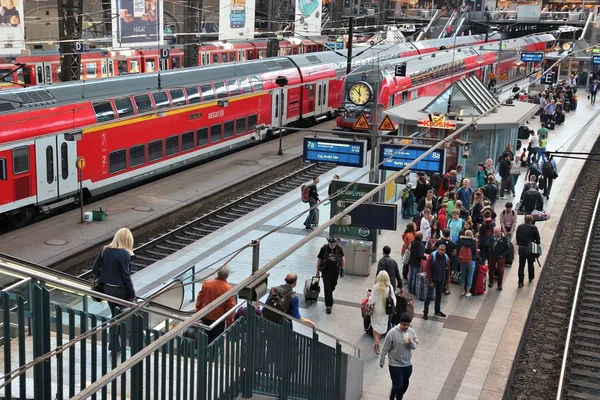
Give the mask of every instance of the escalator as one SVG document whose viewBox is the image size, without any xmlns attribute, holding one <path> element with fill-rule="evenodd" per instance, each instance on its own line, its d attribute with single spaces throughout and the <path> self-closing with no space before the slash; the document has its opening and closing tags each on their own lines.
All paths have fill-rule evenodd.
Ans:
<svg viewBox="0 0 600 400">
<path fill-rule="evenodd" d="M 462 34 L 463 29 L 464 31 L 465 25 L 466 20 L 467 21 L 468 17 L 468 13 L 463 13 L 461 16 L 456 19 L 456 23 L 453 25 L 452 32 L 452 37 L 456 37 Z"/>
<path fill-rule="evenodd" d="M 458 14 L 456 11 L 453 11 L 449 18 L 441 18 L 432 26 L 431 31 L 427 37 L 429 39 L 438 39 L 446 37 L 446 33 L 447 27 L 453 24 L 457 18 Z"/>
</svg>

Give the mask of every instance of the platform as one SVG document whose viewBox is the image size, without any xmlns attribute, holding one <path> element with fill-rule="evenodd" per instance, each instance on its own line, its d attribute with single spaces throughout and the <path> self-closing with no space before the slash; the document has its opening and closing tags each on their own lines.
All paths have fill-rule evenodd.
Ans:
<svg viewBox="0 0 600 400">
<path fill-rule="evenodd" d="M 428 321 L 422 319 L 423 302 L 416 300 L 413 326 L 420 340 L 420 346 L 414 353 L 414 371 L 407 399 L 501 399 L 503 394 L 535 291 L 537 280 L 521 289 L 517 288 L 518 256 L 513 266 L 506 271 L 504 291 L 499 292 L 494 289 L 482 296 L 467 298 L 460 296 L 458 286 L 451 285 L 452 294 L 443 298 L 442 309 L 449 318 L 430 317 Z M 266 233 L 306 208 L 299 200 L 297 191 L 293 191 L 262 208 L 199 241 L 197 245 L 178 252 L 133 276 L 136 289 L 141 295 L 192 265 L 212 270 L 224 256 Z M 361 298 L 374 283 L 376 264 L 372 264 L 370 277 L 347 276 L 340 280 L 334 295 L 336 302 L 331 315 L 326 315 L 323 300 L 310 305 L 301 301 L 301 312 L 304 317 L 314 320 L 321 329 L 361 347 L 365 368 L 363 398 L 371 400 L 385 399 L 391 386 L 387 368 L 379 369 L 377 357 L 373 351 L 373 339 L 363 333 L 359 307 Z M 600 134 L 600 128 L 587 123 L 600 112 L 582 100 L 578 110 L 567 115 L 566 123 L 550 133 L 548 149 L 555 150 L 562 146 L 562 151 L 589 151 Z M 538 223 L 544 246 L 550 246 L 571 191 L 584 162 L 580 160 L 559 160 L 559 178 L 555 181 L 552 195 L 545 208 L 553 216 L 548 222 Z M 288 272 L 293 271 L 299 274 L 298 294 L 302 292 L 302 283 L 315 273 L 316 255 L 325 241 L 325 232 L 270 271 L 269 285 L 279 285 Z M 301 218 L 289 226 L 262 239 L 260 259 L 262 266 L 306 235 Z M 232 269 L 231 282 L 238 282 L 251 272 L 251 251 L 247 249 L 230 262 Z M 342 180 L 353 180 L 361 171 L 339 167 L 322 176 L 319 189 L 322 199 L 326 194 L 328 185 L 334 174 L 340 174 Z M 379 238 L 379 248 L 385 244 L 392 246 L 394 258 L 398 260 L 402 233 L 385 231 Z M 321 219 L 328 218 L 328 207 L 322 206 Z M 531 122 L 531 128 L 538 129 L 539 119 Z M 502 209 L 505 201 L 498 201 L 497 212 Z M 516 186 L 519 194 L 523 183 L 522 178 Z M 406 221 L 399 224 L 402 230 Z M 306 327 L 296 327 L 303 332 Z"/>
<path fill-rule="evenodd" d="M 84 206 L 85 211 L 97 210 L 100 206 L 109 213 L 107 221 L 80 225 L 80 210 L 76 209 L 44 220 L 27 227 L 4 234 L 0 243 L 0 251 L 43 265 L 53 265 L 86 249 L 109 242 L 118 229 L 125 226 L 133 230 L 138 227 L 161 218 L 185 206 L 199 201 L 223 190 L 290 161 L 302 155 L 302 140 L 306 133 L 287 134 L 283 139 L 284 156 L 277 156 L 278 140 L 273 140 L 163 178 L 95 202 Z M 321 125 L 325 129 L 330 129 L 335 125 L 335 121 L 329 121 Z"/>
</svg>

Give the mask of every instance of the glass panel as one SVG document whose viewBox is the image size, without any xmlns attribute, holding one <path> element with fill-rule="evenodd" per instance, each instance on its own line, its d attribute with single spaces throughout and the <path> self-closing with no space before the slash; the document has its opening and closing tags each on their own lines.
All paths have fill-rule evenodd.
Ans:
<svg viewBox="0 0 600 400">
<path fill-rule="evenodd" d="M 109 172 L 110 174 L 118 172 L 126 169 L 126 152 L 124 149 L 109 153 Z"/>
<path fill-rule="evenodd" d="M 241 135 L 245 133 L 246 131 L 246 118 L 241 118 L 236 120 L 236 135 Z"/>
<path fill-rule="evenodd" d="M 179 151 L 179 137 L 177 136 L 173 136 L 166 138 L 166 157 L 171 156 L 177 154 Z"/>
<path fill-rule="evenodd" d="M 13 174 L 20 174 L 29 171 L 29 148 L 26 146 L 13 149 Z"/>
<path fill-rule="evenodd" d="M 69 174 L 68 169 L 68 164 L 69 166 L 68 159 L 68 144 L 63 142 L 61 145 L 61 170 L 62 179 L 65 180 L 67 179 Z"/>
<path fill-rule="evenodd" d="M 219 123 L 219 125 L 214 125 L 211 127 L 210 138 L 211 143 L 219 142 L 222 138 L 222 127 Z"/>
<path fill-rule="evenodd" d="M 155 70 L 155 61 L 153 60 L 147 60 L 145 64 L 145 72 L 154 72 Z"/>
<path fill-rule="evenodd" d="M 208 128 L 202 128 L 197 130 L 196 146 L 197 145 L 199 147 L 203 146 L 207 144 L 208 144 Z"/>
<path fill-rule="evenodd" d="M 157 109 L 162 109 L 167 108 L 170 106 L 168 97 L 166 93 L 167 92 L 156 92 L 151 94 L 155 102 Z"/>
<path fill-rule="evenodd" d="M 54 154 L 53 147 L 51 146 L 47 146 L 46 151 L 46 164 L 47 164 L 46 168 L 47 182 L 48 184 L 52 184 L 54 181 Z"/>
<path fill-rule="evenodd" d="M 236 95 L 240 94 L 240 87 L 238 82 L 235 78 L 234 80 L 228 80 L 227 83 L 230 96 L 231 95 Z"/>
<path fill-rule="evenodd" d="M 139 95 L 134 97 L 134 100 L 136 104 L 138 109 L 138 113 L 143 113 L 153 111 L 153 108 L 149 95 L 145 94 L 143 95 Z"/>
<path fill-rule="evenodd" d="M 181 144 L 182 152 L 184 152 L 188 150 L 193 149 L 194 145 L 194 133 L 193 131 L 191 132 L 187 132 L 182 134 L 182 142 Z"/>
<path fill-rule="evenodd" d="M 200 88 L 202 92 L 203 100 L 206 101 L 214 100 L 215 98 L 215 94 L 211 84 L 205 84 L 200 86 Z"/>
<path fill-rule="evenodd" d="M 198 103 L 201 101 L 201 96 L 196 86 L 191 86 L 193 87 L 185 87 L 188 98 L 189 104 Z"/>
<path fill-rule="evenodd" d="M 137 60 L 131 60 L 130 63 L 130 71 L 128 71 L 134 73 L 138 73 L 140 72 L 139 65 L 139 61 Z"/>
<path fill-rule="evenodd" d="M 0 180 L 6 180 L 8 179 L 7 162 L 5 158 L 0 158 Z"/>
<path fill-rule="evenodd" d="M 221 61 L 222 63 L 226 63 L 228 62 L 228 58 L 227 53 L 222 53 L 221 56 Z"/>
<path fill-rule="evenodd" d="M 135 166 L 143 165 L 145 162 L 145 145 L 136 145 L 138 146 L 131 147 L 129 151 L 130 153 L 130 168 L 137 167 Z"/>
<path fill-rule="evenodd" d="M 219 63 L 219 55 L 220 54 L 217 53 L 213 54 L 213 64 Z"/>
<path fill-rule="evenodd" d="M 129 116 L 134 115 L 134 110 L 132 102 L 130 98 L 129 97 L 125 97 L 125 98 L 116 99 L 115 104 L 119 118 L 123 118 Z"/>
<path fill-rule="evenodd" d="M 252 86 L 254 91 L 258 91 L 263 89 L 262 82 L 261 82 L 259 77 L 255 76 L 254 76 L 251 78 L 252 82 Z"/>
<path fill-rule="evenodd" d="M 186 100 L 182 89 L 173 89 L 175 90 L 170 90 L 171 99 L 173 104 L 173 106 L 179 106 L 184 105 L 186 104 Z"/>
<path fill-rule="evenodd" d="M 478 130 L 476 131 L 468 131 L 466 141 L 471 142 L 471 156 L 466 164 L 465 177 L 474 178 L 476 175 L 477 167 L 478 163 L 485 163 L 486 159 L 490 157 L 490 140 L 491 132 L 488 130 Z M 476 180 L 471 180 L 474 184 Z M 473 187 L 476 187 L 475 183 Z"/>
<path fill-rule="evenodd" d="M 127 61 L 125 60 L 121 60 L 123 61 L 117 61 L 117 66 L 119 75 L 125 74 L 128 72 L 127 69 Z"/>
<path fill-rule="evenodd" d="M 234 136 L 234 121 L 228 121 L 224 123 L 224 138 L 230 138 Z"/>
<path fill-rule="evenodd" d="M 150 142 L 148 148 L 148 161 L 150 162 L 158 160 L 162 158 L 163 154 L 163 145 L 162 140 L 157 140 L 159 141 Z"/>
<path fill-rule="evenodd" d="M 227 91 L 223 82 L 214 82 L 214 85 L 216 96 L 219 99 L 226 98 L 227 96 Z"/>
<path fill-rule="evenodd" d="M 250 132 L 250 130 L 254 130 L 257 124 L 257 115 L 255 114 L 248 116 L 248 124 L 247 128 Z"/>
<path fill-rule="evenodd" d="M 240 78 L 240 89 L 242 93 L 244 93 L 251 92 L 252 90 L 250 79 L 246 78 L 242 78 L 241 80 Z"/>
<path fill-rule="evenodd" d="M 88 79 L 91 78 L 95 78 L 97 75 L 97 65 L 94 63 L 86 63 L 86 75 Z"/>
<path fill-rule="evenodd" d="M 93 105 L 94 110 L 96 115 L 97 122 L 99 123 L 114 120 L 115 116 L 113 109 L 110 102 L 104 102 L 98 103 Z"/>
</svg>

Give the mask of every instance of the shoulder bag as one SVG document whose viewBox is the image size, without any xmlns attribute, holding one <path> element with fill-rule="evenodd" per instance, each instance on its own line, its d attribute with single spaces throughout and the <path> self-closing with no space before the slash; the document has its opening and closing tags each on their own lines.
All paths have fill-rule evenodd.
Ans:
<svg viewBox="0 0 600 400">
<path fill-rule="evenodd" d="M 103 284 L 99 281 L 99 277 L 103 267 L 103 255 L 106 248 L 107 247 L 103 247 L 100 254 L 100 258 L 101 266 L 98 275 L 94 275 L 93 280 L 92 278 L 91 289 L 92 291 L 100 293 L 104 293 L 104 288 Z M 92 299 L 99 302 L 103 300 L 97 297 L 91 296 Z"/>
<path fill-rule="evenodd" d="M 542 250 L 541 245 L 534 242 L 530 242 L 528 245 L 527 250 L 528 255 L 538 258 L 542 255 Z"/>
<path fill-rule="evenodd" d="M 385 310 L 387 315 L 391 315 L 395 314 L 396 310 L 396 306 L 394 302 L 394 295 L 390 286 L 389 290 L 388 295 L 386 298 L 386 306 Z"/>
<path fill-rule="evenodd" d="M 402 257 L 402 265 L 409 265 L 411 252 L 412 242 L 411 242 L 405 251 L 405 252 Z"/>
</svg>

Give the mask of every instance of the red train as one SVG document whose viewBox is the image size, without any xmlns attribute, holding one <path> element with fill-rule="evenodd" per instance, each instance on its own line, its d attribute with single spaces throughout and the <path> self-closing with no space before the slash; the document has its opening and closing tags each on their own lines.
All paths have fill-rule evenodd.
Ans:
<svg viewBox="0 0 600 400">
<path fill-rule="evenodd" d="M 333 52 L 322 52 L 314 54 L 279 57 L 246 62 L 241 66 L 235 63 L 167 71 L 157 74 L 141 74 L 87 81 L 80 81 L 15 90 L 0 90 L 0 215 L 8 215 L 15 226 L 25 225 L 36 213 L 71 203 L 76 199 L 79 182 L 75 167 L 76 157 L 85 157 L 87 167 L 83 170 L 82 180 L 86 196 L 91 196 L 126 187 L 223 153 L 270 135 L 272 125 L 311 121 L 331 114 L 344 100 L 344 86 L 345 58 Z M 375 46 L 353 59 L 353 67 L 432 52 L 454 44 L 463 45 L 483 42 L 482 35 L 403 44 L 394 46 Z M 287 77 L 288 83 L 283 89 L 274 82 L 279 77 Z"/>
</svg>

